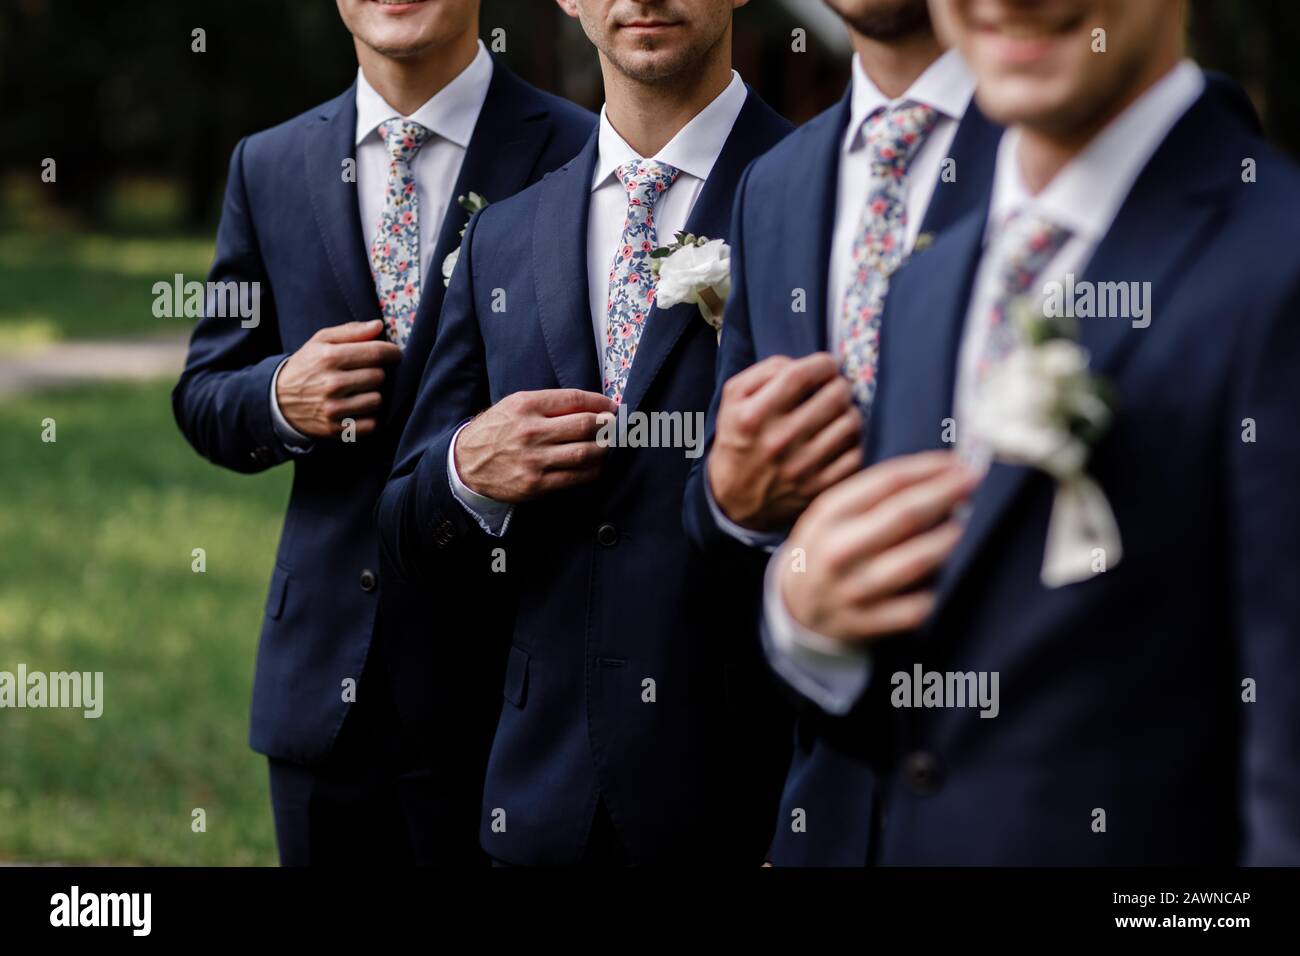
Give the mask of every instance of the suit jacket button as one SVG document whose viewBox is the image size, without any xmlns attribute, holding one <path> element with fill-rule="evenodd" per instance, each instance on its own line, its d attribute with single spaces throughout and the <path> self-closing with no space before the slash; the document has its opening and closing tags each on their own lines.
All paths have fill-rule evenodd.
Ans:
<svg viewBox="0 0 1300 956">
<path fill-rule="evenodd" d="M 597 540 L 600 545 L 607 547 L 612 547 L 618 542 L 618 532 L 615 526 L 606 522 L 600 526 L 597 531 Z"/>
<path fill-rule="evenodd" d="M 902 775 L 904 780 L 913 791 L 919 795 L 932 794 L 941 788 L 943 780 L 943 768 L 936 756 L 926 751 L 916 751 L 905 756 L 902 765 Z"/>
<path fill-rule="evenodd" d="M 374 591 L 378 582 L 377 576 L 371 569 L 366 569 L 361 572 L 360 579 L 360 586 L 363 591 L 368 592 Z"/>
</svg>

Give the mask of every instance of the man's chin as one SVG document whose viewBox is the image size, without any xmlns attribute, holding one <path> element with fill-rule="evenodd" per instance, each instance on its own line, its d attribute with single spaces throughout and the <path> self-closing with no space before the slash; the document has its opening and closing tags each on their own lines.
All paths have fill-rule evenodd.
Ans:
<svg viewBox="0 0 1300 956">
<path fill-rule="evenodd" d="M 1034 128 L 1050 125 L 1061 116 L 1073 113 L 1068 96 L 1056 95 L 1042 80 L 1029 78 L 1019 78 L 1012 80 L 986 83 L 976 88 L 976 100 L 982 112 L 992 121 L 1003 126 L 1022 125 Z"/>
<path fill-rule="evenodd" d="M 655 50 L 639 50 L 620 54 L 615 64 L 622 73 L 639 82 L 652 83 L 669 79 L 679 74 L 684 68 L 688 58 L 682 51 L 671 49 L 657 49 Z"/>
</svg>

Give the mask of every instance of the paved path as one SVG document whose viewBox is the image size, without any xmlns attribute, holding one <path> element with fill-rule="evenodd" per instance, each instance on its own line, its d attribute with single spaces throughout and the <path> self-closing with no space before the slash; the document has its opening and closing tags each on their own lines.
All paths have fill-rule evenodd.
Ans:
<svg viewBox="0 0 1300 956">
<path fill-rule="evenodd" d="M 91 382 L 157 379 L 175 377 L 183 367 L 188 335 L 96 341 L 86 340 L 58 342 L 9 356 L 0 355 L 0 398 L 43 389 L 63 387 Z"/>
</svg>

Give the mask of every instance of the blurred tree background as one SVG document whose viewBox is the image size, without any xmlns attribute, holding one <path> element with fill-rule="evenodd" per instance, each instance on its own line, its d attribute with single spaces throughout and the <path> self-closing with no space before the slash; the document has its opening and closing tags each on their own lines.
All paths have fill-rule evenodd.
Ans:
<svg viewBox="0 0 1300 956">
<path fill-rule="evenodd" d="M 4 0 L 0 16 L 0 174 L 32 180 L 45 156 L 58 159 L 58 180 L 49 191 L 54 210 L 41 203 L 43 215 L 73 214 L 81 224 L 202 228 L 213 224 L 230 149 L 241 136 L 284 120 L 346 88 L 356 70 L 350 41 L 330 0 Z M 1300 40 L 1300 5 L 1293 0 L 1193 0 L 1193 49 L 1201 63 L 1234 75 L 1249 91 L 1275 143 L 1300 156 L 1300 86 L 1291 73 L 1296 40 Z M 846 79 L 845 38 L 819 0 L 754 0 L 737 14 L 737 64 L 743 76 L 790 119 L 800 122 L 836 100 Z M 482 34 L 505 30 L 505 61 L 528 80 L 594 108 L 600 104 L 600 86 L 594 55 L 575 25 L 548 0 L 483 0 Z M 790 53 L 790 31 L 799 26 L 809 31 L 808 53 Z M 148 198 L 141 181 L 167 182 L 176 191 Z M 191 52 L 191 30 L 206 30 L 206 53 Z"/>
<path fill-rule="evenodd" d="M 152 316 L 152 286 L 160 279 L 201 277 L 208 268 L 228 158 L 238 138 L 283 121 L 343 91 L 355 77 L 355 56 L 332 0 L 0 0 L 0 469 L 8 488 L 0 506 L 0 669 L 103 671 L 105 675 L 105 716 L 87 721 L 74 711 L 0 711 L 0 860 L 130 863 L 271 863 L 275 858 L 264 762 L 246 748 L 247 712 L 258 624 L 290 476 L 287 467 L 254 477 L 229 474 L 200 461 L 175 430 L 167 398 L 170 382 L 77 384 L 57 390 L 6 387 L 6 364 L 46 368 L 60 343 L 149 335 L 180 352 L 189 322 Z M 753 0 L 737 14 L 735 57 L 740 74 L 783 114 L 800 123 L 837 100 L 848 78 L 848 36 L 821 0 Z M 1193 0 L 1193 52 L 1202 64 L 1231 74 L 1247 88 L 1274 142 L 1300 156 L 1300 86 L 1290 73 L 1300 22 L 1297 0 Z M 482 35 L 504 30 L 504 61 L 527 80 L 595 109 L 602 99 L 596 57 L 580 31 L 550 0 L 483 0 Z M 209 829 L 200 835 L 190 827 L 194 809 L 205 809 Z M 192 573 L 192 548 L 207 552 L 206 573 Z M 792 30 L 806 30 L 807 52 L 792 51 Z M 40 440 L 46 420 L 59 424 L 56 444 Z M 57 160 L 56 181 L 42 182 L 42 162 Z M 205 53 L 191 50 L 196 28 L 205 30 Z"/>
</svg>

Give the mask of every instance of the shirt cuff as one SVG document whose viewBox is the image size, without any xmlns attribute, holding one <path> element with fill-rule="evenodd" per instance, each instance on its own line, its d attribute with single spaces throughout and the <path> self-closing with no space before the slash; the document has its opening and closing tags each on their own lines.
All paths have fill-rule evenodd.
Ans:
<svg viewBox="0 0 1300 956">
<path fill-rule="evenodd" d="M 785 550 L 780 550 L 769 560 L 764 582 L 762 640 L 765 653 L 772 669 L 796 691 L 829 714 L 842 715 L 850 711 L 869 683 L 872 671 L 870 656 L 866 651 L 850 647 L 803 627 L 791 616 L 780 594 L 778 585 L 780 565 L 790 558 Z"/>
<path fill-rule="evenodd" d="M 270 405 L 272 426 L 275 436 L 288 451 L 297 455 L 305 454 L 311 450 L 313 444 L 312 439 L 302 434 L 292 427 L 284 416 L 278 404 L 277 391 L 278 376 L 289 358 L 285 358 L 277 367 L 272 377 L 270 387 Z"/>
<path fill-rule="evenodd" d="M 757 532 L 740 526 L 728 518 L 717 503 L 712 492 L 706 468 L 702 477 L 709 510 L 714 521 L 724 533 L 743 544 L 752 548 L 773 552 L 784 542 L 785 534 L 778 532 Z"/>
<path fill-rule="evenodd" d="M 514 509 L 513 504 L 501 502 L 473 491 L 461 479 L 455 467 L 455 454 L 456 444 L 459 434 L 469 422 L 465 421 L 455 432 L 449 446 L 447 465 L 448 480 L 453 496 L 484 531 L 491 536 L 500 537 L 504 535 L 509 525 Z"/>
</svg>

